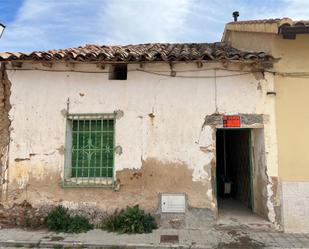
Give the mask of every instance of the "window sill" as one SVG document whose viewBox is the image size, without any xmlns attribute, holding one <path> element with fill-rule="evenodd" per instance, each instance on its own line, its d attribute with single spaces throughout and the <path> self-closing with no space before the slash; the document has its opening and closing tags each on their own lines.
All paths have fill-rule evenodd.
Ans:
<svg viewBox="0 0 309 249">
<path fill-rule="evenodd" d="M 77 178 L 69 178 L 62 181 L 62 187 L 64 188 L 68 188 L 73 187 L 71 188 L 85 187 L 83 188 L 90 187 L 97 187 L 104 188 L 102 187 L 111 188 L 115 188 L 116 186 L 116 184 L 114 178 L 86 178 L 81 177 Z"/>
</svg>

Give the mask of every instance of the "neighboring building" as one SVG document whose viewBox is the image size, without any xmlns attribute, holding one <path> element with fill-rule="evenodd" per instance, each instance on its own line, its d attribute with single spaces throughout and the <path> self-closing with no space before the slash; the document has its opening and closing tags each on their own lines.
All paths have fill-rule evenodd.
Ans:
<svg viewBox="0 0 309 249">
<path fill-rule="evenodd" d="M 282 188 L 282 192 L 281 196 L 283 207 L 283 224 L 286 231 L 309 232 L 309 154 L 307 150 L 309 146 L 309 132 L 308 128 L 309 116 L 308 112 L 309 100 L 308 96 L 309 90 L 309 64 L 308 60 L 309 56 L 309 21 L 294 21 L 288 18 L 278 19 L 233 22 L 226 25 L 224 34 L 221 40 L 236 48 L 251 51 L 263 51 L 271 54 L 279 60 L 270 71 L 274 72 L 275 84 L 275 89 L 274 93 L 270 93 L 276 101 L 276 118 L 278 145 L 278 153 L 279 175 Z"/>
<path fill-rule="evenodd" d="M 279 197 L 275 111 L 275 100 L 279 98 L 273 95 L 273 74 L 267 72 L 272 68 L 273 57 L 265 53 L 243 52 L 221 43 L 209 44 L 150 44 L 119 46 L 104 46 L 88 45 L 74 49 L 54 50 L 45 52 L 21 53 L 2 53 L 1 89 L 1 121 L 2 202 L 8 205 L 26 200 L 36 207 L 61 204 L 73 209 L 98 210 L 111 213 L 117 209 L 136 204 L 158 216 L 162 226 L 208 227 L 216 219 L 218 210 L 217 196 L 233 196 L 258 214 L 271 221 L 275 226 L 280 227 L 281 213 Z"/>
</svg>

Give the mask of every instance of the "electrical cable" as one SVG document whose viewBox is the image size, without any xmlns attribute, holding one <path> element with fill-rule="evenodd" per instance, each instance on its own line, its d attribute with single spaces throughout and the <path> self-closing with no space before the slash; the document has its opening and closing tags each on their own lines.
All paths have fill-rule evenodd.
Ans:
<svg viewBox="0 0 309 249">
<path fill-rule="evenodd" d="M 269 70 L 265 70 L 261 71 L 262 70 L 251 71 L 237 70 L 221 68 L 213 68 L 209 69 L 187 70 L 181 70 L 173 71 L 176 75 L 170 75 L 171 71 L 149 71 L 142 69 L 127 70 L 130 72 L 140 72 L 155 75 L 166 77 L 185 78 L 199 79 L 208 78 L 212 79 L 213 78 L 220 78 L 233 77 L 251 74 L 254 73 L 258 73 L 267 72 L 276 75 L 284 77 L 299 78 L 305 78 L 305 79 L 309 78 L 309 72 L 278 72 Z M 8 71 L 33 71 L 56 72 L 66 72 L 96 74 L 108 74 L 108 71 L 92 71 L 70 70 L 45 69 L 36 68 L 32 69 L 20 68 L 9 68 Z M 178 75 L 176 73 L 196 72 L 211 71 L 213 70 L 218 70 L 234 72 L 239 72 L 239 73 L 224 75 L 207 76 L 185 75 Z M 164 74 L 168 72 L 170 74 Z"/>
<path fill-rule="evenodd" d="M 243 73 L 224 75 L 208 76 L 204 76 L 184 75 L 178 75 L 177 76 L 177 72 L 194 72 L 191 70 L 185 71 L 173 71 L 176 72 L 176 73 L 175 77 L 169 74 L 165 74 L 157 71 L 151 71 L 136 69 L 134 70 L 128 70 L 128 72 L 140 72 L 150 74 L 167 77 L 188 78 L 198 78 L 196 79 L 203 78 L 219 78 L 234 77 L 243 75 L 247 75 L 255 72 L 250 71 L 234 70 L 232 71 L 236 72 L 241 72 Z M 42 69 L 31 69 L 17 68 L 15 69 L 7 69 L 5 70 L 14 71 L 34 71 L 55 72 L 70 72 L 81 73 L 102 74 L 107 74 L 110 72 L 104 71 L 86 71 L 74 70 L 70 70 Z M 209 69 L 206 71 L 213 70 L 217 70 L 215 69 Z M 219 70 L 225 71 L 225 69 L 221 69 Z M 172 71 L 164 71 L 169 73 Z M 195 70 L 198 71 L 204 71 L 202 70 Z M 227 71 L 231 71 L 233 70 L 229 70 Z"/>
</svg>

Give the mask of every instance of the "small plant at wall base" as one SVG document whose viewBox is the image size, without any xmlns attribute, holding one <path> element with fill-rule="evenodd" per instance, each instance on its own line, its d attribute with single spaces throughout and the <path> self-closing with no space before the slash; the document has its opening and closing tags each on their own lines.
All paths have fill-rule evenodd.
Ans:
<svg viewBox="0 0 309 249">
<path fill-rule="evenodd" d="M 45 223 L 48 229 L 52 231 L 62 232 L 75 233 L 87 232 L 93 228 L 94 227 L 90 224 L 88 219 L 84 217 L 79 215 L 71 216 L 69 214 L 69 210 L 66 208 L 62 206 L 57 206 L 49 213 L 45 220 Z"/>
<path fill-rule="evenodd" d="M 85 217 L 78 215 L 76 215 L 72 217 L 71 220 L 70 224 L 69 224 L 67 232 L 70 233 L 79 233 L 86 232 L 92 229 L 94 229 L 93 228 L 92 224 L 90 224 L 88 219 Z"/>
<path fill-rule="evenodd" d="M 132 207 L 128 207 L 124 210 L 117 212 L 113 215 L 104 220 L 102 224 L 102 229 L 110 232 L 129 233 L 148 233 L 152 232 L 152 230 L 158 228 L 154 218 L 151 214 L 147 213 L 140 209 L 138 205 Z"/>
</svg>

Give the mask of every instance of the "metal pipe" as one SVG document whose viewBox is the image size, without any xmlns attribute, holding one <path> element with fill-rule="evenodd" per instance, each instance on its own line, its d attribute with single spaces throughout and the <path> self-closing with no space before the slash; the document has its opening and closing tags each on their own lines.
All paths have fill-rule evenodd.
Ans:
<svg viewBox="0 0 309 249">
<path fill-rule="evenodd" d="M 232 15 L 233 15 L 234 21 L 235 22 L 237 22 L 239 16 L 239 12 L 238 11 L 234 11 Z"/>
</svg>

